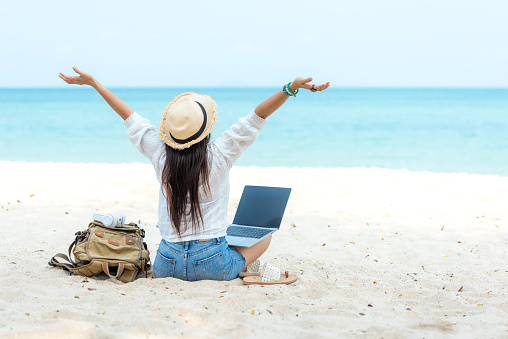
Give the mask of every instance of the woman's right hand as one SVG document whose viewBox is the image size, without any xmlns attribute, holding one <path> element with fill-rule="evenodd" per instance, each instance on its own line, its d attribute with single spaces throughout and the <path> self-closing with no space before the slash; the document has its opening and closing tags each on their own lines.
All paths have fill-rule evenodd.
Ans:
<svg viewBox="0 0 508 339">
<path fill-rule="evenodd" d="M 67 83 L 70 84 L 84 85 L 88 85 L 94 87 L 97 83 L 95 79 L 89 74 L 82 72 L 74 66 L 73 69 L 80 76 L 69 76 L 62 73 L 59 73 L 59 77 Z"/>
<path fill-rule="evenodd" d="M 325 83 L 320 85 L 315 85 L 311 83 L 312 79 L 312 77 L 304 78 L 301 77 L 297 78 L 291 83 L 290 88 L 294 93 L 297 89 L 302 88 L 307 89 L 313 91 L 322 91 L 328 88 L 330 84 L 330 82 Z"/>
</svg>

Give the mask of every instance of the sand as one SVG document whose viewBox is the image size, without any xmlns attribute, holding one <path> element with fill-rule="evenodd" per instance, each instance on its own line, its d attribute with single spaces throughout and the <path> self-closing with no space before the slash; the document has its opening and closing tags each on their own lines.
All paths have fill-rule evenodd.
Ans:
<svg viewBox="0 0 508 339">
<path fill-rule="evenodd" d="M 297 283 L 285 286 L 245 286 L 240 279 L 227 282 L 213 281 L 187 282 L 171 279 L 139 278 L 132 283 L 120 284 L 103 277 L 85 279 L 48 266 L 48 259 L 57 252 L 65 252 L 76 231 L 85 229 L 93 213 L 124 212 L 128 221 L 138 221 L 147 232 L 147 241 L 153 259 L 160 239 L 156 226 L 157 182 L 149 164 L 72 164 L 4 162 L 0 163 L 0 336 L 10 338 L 50 338 L 61 337 L 84 338 L 233 337 L 331 338 L 342 337 L 429 338 L 433 337 L 474 338 L 508 337 L 508 211 L 507 207 L 508 177 L 488 175 L 432 173 L 370 168 L 330 169 L 235 167 L 231 173 L 231 193 L 228 214 L 231 221 L 245 184 L 283 186 L 293 189 L 282 225 L 262 259 L 298 275 Z"/>
</svg>

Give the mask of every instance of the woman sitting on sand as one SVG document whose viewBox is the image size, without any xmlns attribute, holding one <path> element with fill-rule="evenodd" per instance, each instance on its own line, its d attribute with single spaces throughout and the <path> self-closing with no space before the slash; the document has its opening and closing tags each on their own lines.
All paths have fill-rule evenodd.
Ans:
<svg viewBox="0 0 508 339">
<path fill-rule="evenodd" d="M 124 121 L 127 130 L 126 134 L 133 145 L 152 162 L 160 185 L 158 215 L 158 227 L 162 236 L 153 267 L 155 277 L 172 277 L 188 281 L 205 280 L 233 280 L 265 252 L 271 242 L 271 235 L 249 248 L 229 247 L 225 239 L 227 225 L 227 211 L 229 195 L 229 172 L 236 160 L 256 139 L 259 132 L 266 124 L 265 119 L 278 109 L 290 96 L 294 96 L 300 88 L 316 91 L 326 90 L 330 83 L 316 86 L 310 83 L 312 78 L 297 78 L 265 101 L 210 143 L 210 134 L 217 118 L 215 102 L 208 96 L 191 93 L 181 94 L 171 101 L 163 114 L 158 131 L 147 119 L 141 117 L 91 76 L 73 67 L 78 76 L 68 76 L 60 73 L 59 77 L 69 84 L 87 85 L 92 86 Z"/>
</svg>

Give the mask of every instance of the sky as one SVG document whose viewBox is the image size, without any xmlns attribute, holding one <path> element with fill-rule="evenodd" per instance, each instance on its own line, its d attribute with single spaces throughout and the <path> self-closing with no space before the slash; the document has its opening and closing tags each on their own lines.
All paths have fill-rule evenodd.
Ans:
<svg viewBox="0 0 508 339">
<path fill-rule="evenodd" d="M 113 87 L 176 87 L 180 86 L 261 87 L 279 86 L 299 76 L 313 76 L 316 83 L 329 81 L 339 87 L 508 87 L 508 0 L 404 0 L 254 1 L 138 1 L 0 0 L 0 87 L 65 87 L 64 83 L 56 76 L 60 72 L 71 74 L 73 65 L 91 74 L 104 84 Z"/>
</svg>

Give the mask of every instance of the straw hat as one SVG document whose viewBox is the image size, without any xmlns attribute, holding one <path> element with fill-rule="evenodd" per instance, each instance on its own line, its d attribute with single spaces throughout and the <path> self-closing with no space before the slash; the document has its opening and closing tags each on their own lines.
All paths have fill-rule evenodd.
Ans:
<svg viewBox="0 0 508 339">
<path fill-rule="evenodd" d="M 159 134 L 166 144 L 175 149 L 180 150 L 187 148 L 199 142 L 212 132 L 215 123 L 217 119 L 217 114 L 216 112 L 217 106 L 213 99 L 209 96 L 196 94 L 191 92 L 181 94 L 172 100 L 168 105 L 162 116 L 159 127 Z"/>
</svg>

